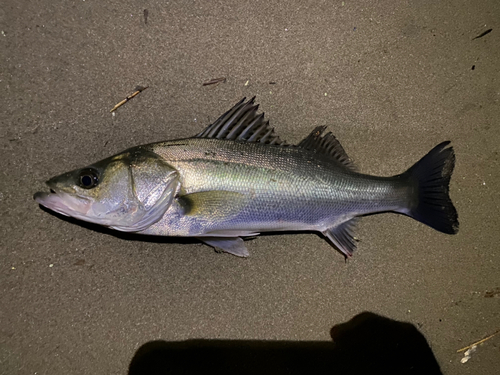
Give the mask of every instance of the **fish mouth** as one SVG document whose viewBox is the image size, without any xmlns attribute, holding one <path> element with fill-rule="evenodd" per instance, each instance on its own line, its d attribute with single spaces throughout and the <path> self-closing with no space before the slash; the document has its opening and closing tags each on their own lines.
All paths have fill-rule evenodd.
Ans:
<svg viewBox="0 0 500 375">
<path fill-rule="evenodd" d="M 91 207 L 92 203 L 89 199 L 78 196 L 61 191 L 52 187 L 50 193 L 44 192 L 39 192 L 35 193 L 33 198 L 40 205 L 60 214 L 77 218 L 85 217 Z"/>
</svg>

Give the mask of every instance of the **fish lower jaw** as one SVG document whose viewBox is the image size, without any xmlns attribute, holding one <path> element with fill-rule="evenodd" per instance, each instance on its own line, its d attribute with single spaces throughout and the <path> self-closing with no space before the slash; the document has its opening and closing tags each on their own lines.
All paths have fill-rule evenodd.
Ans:
<svg viewBox="0 0 500 375">
<path fill-rule="evenodd" d="M 43 192 L 39 192 L 34 195 L 34 200 L 39 204 L 53 211 L 65 216 L 78 217 L 85 216 L 91 207 L 91 202 L 65 193 L 61 193 L 53 192 L 49 193 Z"/>
</svg>

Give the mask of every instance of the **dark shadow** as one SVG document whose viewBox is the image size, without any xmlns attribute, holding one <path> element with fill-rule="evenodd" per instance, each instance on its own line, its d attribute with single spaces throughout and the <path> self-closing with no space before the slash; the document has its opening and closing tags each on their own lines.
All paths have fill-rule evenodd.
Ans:
<svg viewBox="0 0 500 375">
<path fill-rule="evenodd" d="M 425 338 L 412 324 L 393 320 L 368 312 L 364 312 L 345 323 L 334 326 L 330 331 L 333 341 L 306 341 L 302 342 L 286 341 L 208 340 L 199 339 L 176 342 L 156 341 L 149 342 L 140 347 L 131 362 L 128 375 L 185 374 L 346 374 L 423 374 L 428 375 L 441 374 L 439 366 Z"/>
</svg>

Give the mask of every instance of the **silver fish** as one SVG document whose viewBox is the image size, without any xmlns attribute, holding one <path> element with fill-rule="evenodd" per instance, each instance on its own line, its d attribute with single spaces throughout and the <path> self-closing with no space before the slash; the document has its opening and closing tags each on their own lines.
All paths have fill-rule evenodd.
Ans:
<svg viewBox="0 0 500 375">
<path fill-rule="evenodd" d="M 353 231 L 358 219 L 364 215 L 391 211 L 407 215 L 441 232 L 455 234 L 458 230 L 458 215 L 449 197 L 449 184 L 455 161 L 454 149 L 446 142 L 439 144 L 406 172 L 392 177 L 379 177 L 358 173 L 339 142 L 331 133 L 323 134 L 326 127 L 318 127 L 298 145 L 289 145 L 278 137 L 262 114 L 258 115 L 254 99 L 242 100 L 201 133 L 193 137 L 138 146 L 84 168 L 66 173 L 46 181 L 52 193 L 39 192 L 33 197 L 39 204 L 58 213 L 118 230 L 149 235 L 194 237 L 217 249 L 242 257 L 249 255 L 242 238 L 252 237 L 264 232 L 293 231 L 320 231 L 344 256 L 351 256 L 356 247 Z"/>
</svg>

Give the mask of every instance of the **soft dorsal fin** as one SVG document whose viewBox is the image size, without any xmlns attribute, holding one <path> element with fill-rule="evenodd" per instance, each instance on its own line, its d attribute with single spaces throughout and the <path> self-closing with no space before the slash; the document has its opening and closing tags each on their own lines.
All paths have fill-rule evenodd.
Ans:
<svg viewBox="0 0 500 375">
<path fill-rule="evenodd" d="M 306 149 L 325 154 L 330 156 L 341 165 L 353 171 L 356 169 L 351 159 L 350 159 L 340 143 L 333 134 L 330 132 L 321 137 L 327 126 L 318 126 L 304 139 L 296 146 Z"/>
<path fill-rule="evenodd" d="M 254 105 L 255 97 L 245 102 L 246 98 L 244 98 L 210 125 L 203 131 L 195 136 L 198 138 L 209 138 L 226 139 L 247 142 L 281 145 L 288 145 L 283 141 L 274 133 L 274 128 L 269 127 L 269 121 L 264 121 L 264 113 L 257 115 L 258 105 Z"/>
</svg>

